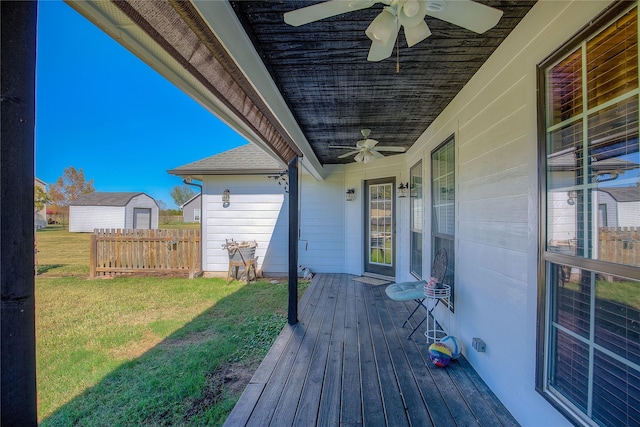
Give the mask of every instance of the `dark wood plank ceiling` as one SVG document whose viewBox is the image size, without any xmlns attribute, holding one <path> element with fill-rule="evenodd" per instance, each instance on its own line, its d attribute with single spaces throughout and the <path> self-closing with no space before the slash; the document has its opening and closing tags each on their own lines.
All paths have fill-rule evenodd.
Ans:
<svg viewBox="0 0 640 427">
<path fill-rule="evenodd" d="M 371 42 L 363 32 L 382 9 L 383 4 L 294 28 L 284 23 L 282 14 L 317 2 L 289 0 L 267 1 L 231 1 L 235 11 L 321 163 L 328 164 L 353 162 L 353 158 L 337 159 L 348 150 L 329 148 L 329 144 L 355 146 L 362 128 L 372 128 L 371 138 L 377 139 L 381 145 L 401 146 L 408 149 L 449 103 L 531 8 L 536 1 L 520 0 L 485 0 L 481 3 L 503 10 L 504 14 L 497 26 L 481 35 L 428 16 L 426 21 L 432 32 L 431 37 L 408 49 L 402 29 L 399 36 L 399 45 L 390 58 L 377 63 L 366 61 Z"/>
</svg>

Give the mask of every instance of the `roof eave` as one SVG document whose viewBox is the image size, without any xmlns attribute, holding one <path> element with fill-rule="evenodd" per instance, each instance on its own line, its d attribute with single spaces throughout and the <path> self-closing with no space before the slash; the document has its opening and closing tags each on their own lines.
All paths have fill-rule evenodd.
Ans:
<svg viewBox="0 0 640 427">
<path fill-rule="evenodd" d="M 174 175 L 183 177 L 190 176 L 206 176 L 213 175 L 217 176 L 232 175 L 261 175 L 278 174 L 287 169 L 281 168 L 283 169 L 234 169 L 218 170 L 196 169 L 183 169 L 167 170 L 167 173 Z"/>
<path fill-rule="evenodd" d="M 195 7 L 211 27 L 216 36 L 225 47 L 227 52 L 262 97 L 264 101 L 275 115 L 302 153 L 302 165 L 315 179 L 322 180 L 326 174 L 323 167 L 305 136 L 259 55 L 237 17 L 228 1 L 191 0 Z"/>
</svg>

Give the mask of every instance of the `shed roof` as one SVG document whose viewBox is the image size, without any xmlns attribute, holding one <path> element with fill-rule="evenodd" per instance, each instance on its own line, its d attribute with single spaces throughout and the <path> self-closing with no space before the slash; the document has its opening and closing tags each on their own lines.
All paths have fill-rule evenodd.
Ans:
<svg viewBox="0 0 640 427">
<path fill-rule="evenodd" d="M 127 205 L 132 198 L 142 194 L 146 195 L 145 193 L 137 192 L 94 192 L 79 196 L 79 197 L 70 203 L 71 206 L 123 206 Z"/>
<path fill-rule="evenodd" d="M 167 171 L 168 173 L 181 176 L 196 175 L 258 175 L 282 172 L 287 167 L 276 160 L 254 144 L 247 144 L 192 163 Z"/>
<path fill-rule="evenodd" d="M 598 190 L 605 192 L 609 194 L 618 202 L 636 202 L 640 201 L 640 189 L 636 186 L 631 186 L 629 187 L 609 187 L 599 188 Z"/>
</svg>

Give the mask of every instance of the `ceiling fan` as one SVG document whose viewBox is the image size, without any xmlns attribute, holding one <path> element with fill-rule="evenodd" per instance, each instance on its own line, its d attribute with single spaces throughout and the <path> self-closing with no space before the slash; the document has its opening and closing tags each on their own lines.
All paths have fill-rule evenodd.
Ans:
<svg viewBox="0 0 640 427">
<path fill-rule="evenodd" d="M 329 145 L 330 148 L 350 149 L 353 150 L 337 157 L 339 158 L 345 158 L 355 154 L 354 160 L 357 162 L 369 163 L 376 159 L 382 158 L 385 156 L 379 152 L 381 151 L 392 152 L 405 152 L 405 147 L 385 146 L 376 146 L 379 141 L 368 138 L 371 131 L 370 129 L 362 129 L 361 134 L 363 135 L 364 139 L 357 141 L 356 146 Z"/>
<path fill-rule="evenodd" d="M 364 33 L 373 41 L 368 55 L 368 61 L 378 61 L 388 58 L 392 54 L 400 25 L 404 27 L 404 31 L 408 46 L 413 46 L 429 36 L 431 32 L 423 18 L 428 15 L 481 34 L 495 26 L 503 15 L 502 11 L 471 0 L 330 0 L 284 13 L 284 20 L 288 25 L 299 26 L 334 16 L 371 7 L 376 3 L 381 3 L 385 5 L 382 11 L 371 23 Z"/>
</svg>

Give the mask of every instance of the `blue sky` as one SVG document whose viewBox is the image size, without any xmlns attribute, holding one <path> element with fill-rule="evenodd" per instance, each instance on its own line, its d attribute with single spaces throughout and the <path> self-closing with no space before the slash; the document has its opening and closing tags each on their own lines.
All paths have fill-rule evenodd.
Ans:
<svg viewBox="0 0 640 427">
<path fill-rule="evenodd" d="M 180 178 L 170 175 L 165 171 L 245 144 L 246 140 L 67 5 L 59 1 L 39 1 L 36 99 L 36 176 L 48 183 L 54 183 L 66 167 L 82 168 L 87 179 L 94 179 L 96 191 L 126 191 L 143 192 L 166 203 L 168 208 L 176 208 L 169 194 L 171 188 L 182 183 Z"/>
</svg>

